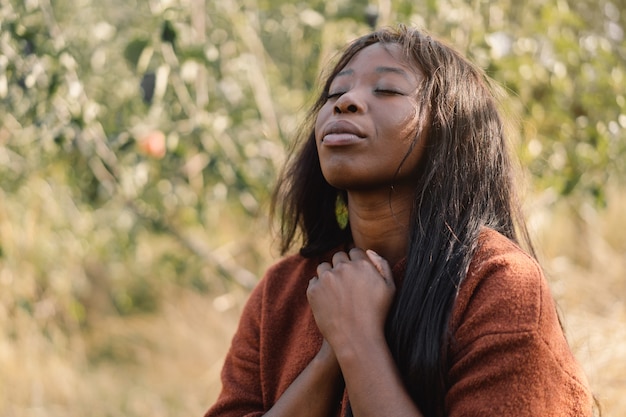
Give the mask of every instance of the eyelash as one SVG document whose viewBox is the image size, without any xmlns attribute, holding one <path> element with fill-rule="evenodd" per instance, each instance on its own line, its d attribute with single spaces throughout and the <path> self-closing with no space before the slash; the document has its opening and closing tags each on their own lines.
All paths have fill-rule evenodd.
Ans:
<svg viewBox="0 0 626 417">
<path fill-rule="evenodd" d="M 374 91 L 377 93 L 388 95 L 401 95 L 401 93 L 397 91 L 393 90 L 385 89 L 378 89 Z"/>
<path fill-rule="evenodd" d="M 375 89 L 374 92 L 378 94 L 389 95 L 402 95 L 402 93 L 398 91 L 386 89 Z M 332 93 L 327 94 L 327 99 L 336 99 L 338 98 L 346 92 L 340 91 L 342 92 L 338 92 Z"/>
</svg>

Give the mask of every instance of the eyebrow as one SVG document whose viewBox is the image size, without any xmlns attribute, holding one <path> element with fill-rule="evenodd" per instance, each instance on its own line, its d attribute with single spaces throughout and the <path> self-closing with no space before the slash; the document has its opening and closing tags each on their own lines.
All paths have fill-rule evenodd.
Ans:
<svg viewBox="0 0 626 417">
<path fill-rule="evenodd" d="M 339 72 L 335 75 L 335 78 L 342 76 L 346 76 L 351 75 L 354 73 L 354 70 L 350 69 L 345 69 Z"/>
<path fill-rule="evenodd" d="M 408 80 L 409 78 L 408 73 L 404 70 L 398 67 L 378 67 L 375 69 L 376 73 L 393 73 L 398 74 L 402 76 Z"/>
<path fill-rule="evenodd" d="M 379 66 L 375 68 L 375 72 L 380 74 L 387 73 L 391 73 L 398 74 L 402 76 L 406 79 L 410 81 L 408 73 L 404 70 L 398 67 Z M 335 78 L 342 76 L 349 76 L 354 74 L 354 69 L 345 69 L 336 74 Z"/>
</svg>

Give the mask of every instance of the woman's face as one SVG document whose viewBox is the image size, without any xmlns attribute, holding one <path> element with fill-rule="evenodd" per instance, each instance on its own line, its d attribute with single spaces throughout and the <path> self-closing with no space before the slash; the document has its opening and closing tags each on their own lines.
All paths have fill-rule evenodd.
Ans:
<svg viewBox="0 0 626 417">
<path fill-rule="evenodd" d="M 408 65 L 398 45 L 376 43 L 365 48 L 356 54 L 331 82 L 328 99 L 318 114 L 315 126 L 316 143 L 323 175 L 330 184 L 338 189 L 371 191 L 413 184 L 419 161 L 423 151 L 423 141 L 419 140 L 407 158 L 403 161 L 416 138 L 419 130 L 417 91 L 423 77 L 420 71 Z"/>
</svg>

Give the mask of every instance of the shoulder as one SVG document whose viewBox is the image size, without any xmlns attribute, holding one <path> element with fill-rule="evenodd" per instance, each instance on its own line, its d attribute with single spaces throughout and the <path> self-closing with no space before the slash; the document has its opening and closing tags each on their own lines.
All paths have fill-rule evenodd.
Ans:
<svg viewBox="0 0 626 417">
<path fill-rule="evenodd" d="M 451 318 L 452 331 L 459 338 L 477 338 L 483 335 L 536 330 L 538 326 L 543 312 L 555 308 L 543 273 L 537 261 L 509 239 L 492 229 L 484 229 L 479 237 L 478 245 L 466 276 L 460 285 Z M 458 340 L 464 344 L 471 340 Z"/>
<path fill-rule="evenodd" d="M 308 304 L 306 300 L 306 290 L 308 282 L 313 275 L 319 262 L 318 258 L 306 258 L 298 254 L 292 254 L 281 259 L 267 269 L 263 276 L 252 290 L 244 306 L 239 323 L 240 334 L 252 334 L 252 340 L 256 340 L 267 326 L 277 329 L 286 324 L 289 320 L 301 317 Z"/>
<path fill-rule="evenodd" d="M 538 415 L 588 415 L 591 408 L 591 398 L 585 376 L 568 346 L 559 321 L 554 300 L 538 262 L 507 238 L 492 230 L 486 230 L 481 233 L 476 251 L 465 279 L 460 285 L 451 316 L 448 358 L 450 388 L 447 398 L 448 415 L 483 415 L 487 409 L 495 414 L 525 416 Z M 553 396 L 546 396 L 545 392 L 551 392 Z"/>
<path fill-rule="evenodd" d="M 465 280 L 468 288 L 482 283 L 482 280 L 493 274 L 497 274 L 499 279 L 488 283 L 493 285 L 504 284 L 515 284 L 523 289 L 529 287 L 534 288 L 545 281 L 540 267 L 537 261 L 514 242 L 493 229 L 484 228 L 479 237 L 477 246 Z"/>
<path fill-rule="evenodd" d="M 295 284 L 302 280 L 308 281 L 314 275 L 318 265 L 330 256 L 326 254 L 313 257 L 305 257 L 299 254 L 291 254 L 281 259 L 268 268 L 264 276 L 261 281 L 264 285 L 275 286 L 275 285 L 284 286 Z"/>
<path fill-rule="evenodd" d="M 287 305 L 293 303 L 294 296 L 305 296 L 307 286 L 309 281 L 316 273 L 317 266 L 322 262 L 328 258 L 328 254 L 312 257 L 305 257 L 299 254 L 291 254 L 281 259 L 269 267 L 266 272 L 251 293 L 249 303 L 256 304 L 264 303 L 262 300 L 271 299 L 271 305 Z"/>
<path fill-rule="evenodd" d="M 309 269 L 314 266 L 315 268 L 319 262 L 319 257 L 312 257 L 308 258 L 296 253 L 288 255 L 282 258 L 268 268 L 262 280 L 271 280 L 280 279 L 286 276 L 290 276 L 299 271 L 303 271 Z"/>
</svg>

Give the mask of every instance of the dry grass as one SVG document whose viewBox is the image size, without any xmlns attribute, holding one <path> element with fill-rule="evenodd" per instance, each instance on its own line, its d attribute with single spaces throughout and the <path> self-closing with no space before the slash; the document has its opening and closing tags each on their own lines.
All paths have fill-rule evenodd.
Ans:
<svg viewBox="0 0 626 417">
<path fill-rule="evenodd" d="M 6 341 L 0 348 L 0 415 L 9 417 L 44 416 L 176 416 L 201 415 L 218 394 L 219 376 L 222 360 L 235 327 L 245 294 L 238 292 L 216 298 L 173 287 L 159 314 L 125 318 L 116 316 L 103 319 L 84 337 L 65 346 L 59 346 L 38 335 L 36 329 L 24 330 L 32 336 L 13 345 Z"/>
<path fill-rule="evenodd" d="M 623 214 L 623 209 L 626 205 L 626 195 L 620 189 L 614 189 L 609 192 L 610 200 L 607 210 L 597 211 L 590 207 L 579 208 L 580 216 L 572 215 L 571 207 L 565 204 L 556 204 L 549 213 L 544 211 L 538 240 L 545 259 L 544 264 L 556 299 L 560 308 L 564 327 L 573 350 L 584 368 L 605 417 L 626 416 L 626 325 L 626 234 L 626 219 Z"/>
<path fill-rule="evenodd" d="M 58 333 L 41 334 L 41 325 L 26 314 L 10 317 L 17 333 L 0 341 L 0 417 L 63 416 L 200 416 L 217 396 L 219 389 L 219 371 L 246 295 L 244 290 L 221 294 L 201 294 L 181 287 L 171 286 L 158 314 L 125 317 L 115 316 L 102 317 L 87 331 L 68 337 Z M 612 200 L 606 212 L 596 212 L 589 208 L 582 210 L 585 218 L 576 218 L 565 204 L 556 204 L 549 210 L 532 209 L 538 242 L 555 296 L 561 308 L 564 324 L 572 347 L 584 368 L 607 417 L 626 416 L 626 313 L 624 273 L 626 269 L 626 238 L 622 235 L 626 222 L 619 210 L 626 205 L 625 195 L 616 191 L 611 193 Z"/>
</svg>

